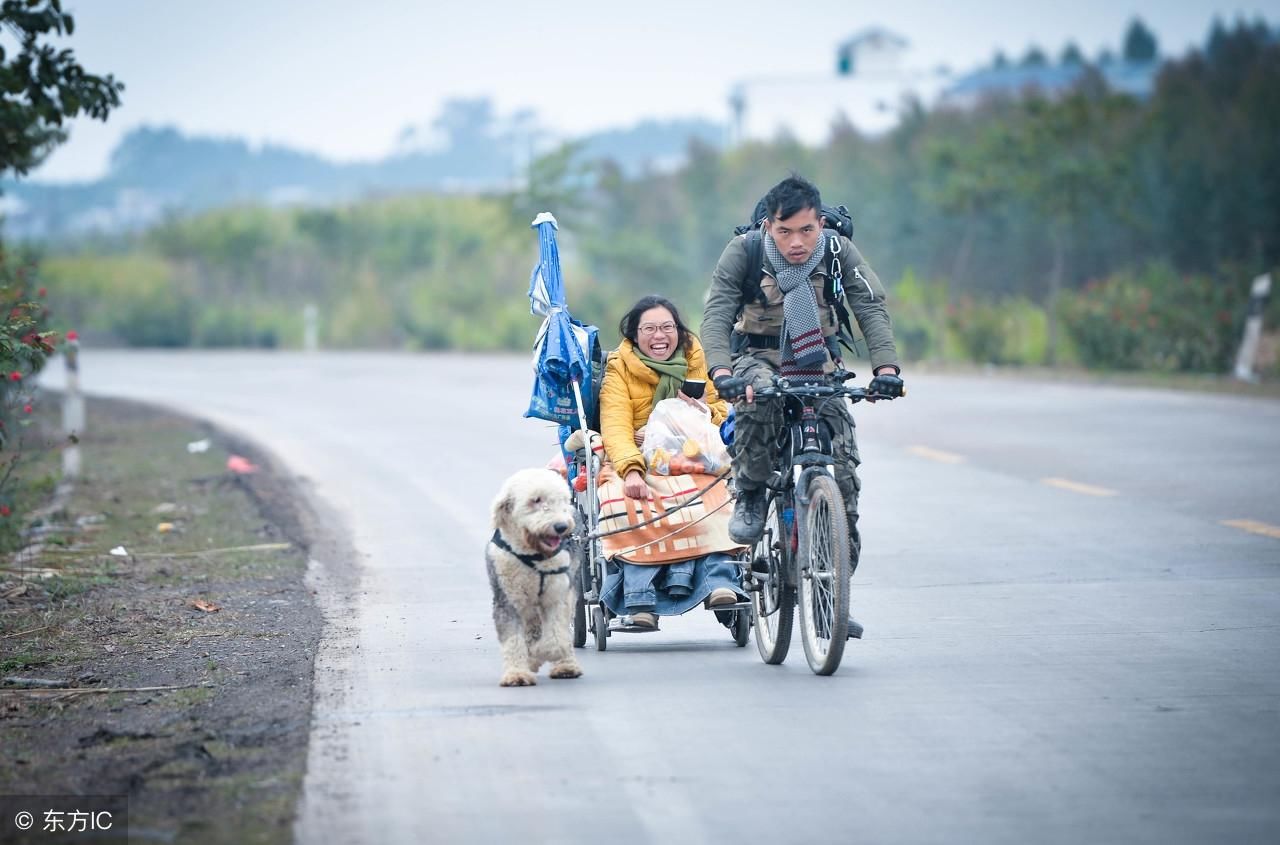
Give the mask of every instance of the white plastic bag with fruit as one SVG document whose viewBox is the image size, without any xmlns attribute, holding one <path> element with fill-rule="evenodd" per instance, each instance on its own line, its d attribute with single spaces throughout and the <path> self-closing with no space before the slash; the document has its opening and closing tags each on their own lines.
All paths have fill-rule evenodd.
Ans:
<svg viewBox="0 0 1280 845">
<path fill-rule="evenodd" d="M 710 474 L 718 473 L 729 464 L 729 457 L 717 427 L 712 423 L 710 411 L 703 406 L 696 406 L 680 398 L 669 398 L 658 403 L 652 411 L 645 429 L 644 443 L 641 448 L 650 473 L 655 475 Z"/>
</svg>

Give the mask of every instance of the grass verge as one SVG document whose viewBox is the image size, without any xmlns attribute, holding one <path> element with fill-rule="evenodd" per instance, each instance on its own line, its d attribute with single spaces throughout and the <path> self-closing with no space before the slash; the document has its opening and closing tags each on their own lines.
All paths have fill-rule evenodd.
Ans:
<svg viewBox="0 0 1280 845">
<path fill-rule="evenodd" d="M 162 841 L 250 843 L 291 842 L 293 813 L 302 782 L 310 716 L 312 665 L 321 629 L 321 616 L 304 582 L 307 554 L 295 499 L 284 477 L 251 454 L 258 471 L 240 475 L 227 469 L 232 446 L 200 422 L 153 408 L 119 401 L 90 400 L 86 435 L 81 441 L 84 475 L 72 486 L 55 484 L 62 444 L 53 432 L 53 401 L 28 430 L 19 474 L 28 482 L 16 513 L 29 515 L 19 526 L 10 526 L 0 572 L 0 794 L 129 794 L 131 831 Z M 203 452 L 187 447 L 208 440 Z"/>
</svg>

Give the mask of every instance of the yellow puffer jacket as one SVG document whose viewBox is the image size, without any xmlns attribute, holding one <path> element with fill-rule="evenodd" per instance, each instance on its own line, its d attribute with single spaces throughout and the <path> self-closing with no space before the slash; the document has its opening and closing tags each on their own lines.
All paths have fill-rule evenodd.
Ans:
<svg viewBox="0 0 1280 845">
<path fill-rule="evenodd" d="M 607 455 L 619 475 L 623 477 L 633 468 L 645 473 L 646 465 L 640 449 L 635 442 L 635 432 L 647 423 L 660 375 L 640 360 L 631 341 L 624 338 L 619 348 L 609 354 L 600 392 L 600 410 L 602 434 Z M 691 346 L 686 352 L 688 368 L 687 378 L 707 380 L 704 399 L 710 407 L 713 424 L 718 425 L 727 417 L 728 404 L 720 399 L 708 377 L 704 351 L 698 339 L 691 335 Z"/>
</svg>

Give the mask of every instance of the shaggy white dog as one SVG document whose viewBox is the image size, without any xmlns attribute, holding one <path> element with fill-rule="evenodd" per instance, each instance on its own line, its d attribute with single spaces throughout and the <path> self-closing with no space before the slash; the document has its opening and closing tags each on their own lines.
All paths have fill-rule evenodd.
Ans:
<svg viewBox="0 0 1280 845">
<path fill-rule="evenodd" d="M 527 469 L 517 472 L 506 480 L 492 506 L 493 533 L 486 548 L 486 560 L 493 596 L 493 614 L 503 660 L 502 686 L 536 685 L 536 673 L 544 662 L 551 663 L 550 678 L 578 678 L 582 673 L 571 643 L 571 626 L 575 600 L 571 557 L 565 543 L 576 522 L 568 485 L 558 473 L 544 469 Z"/>
</svg>

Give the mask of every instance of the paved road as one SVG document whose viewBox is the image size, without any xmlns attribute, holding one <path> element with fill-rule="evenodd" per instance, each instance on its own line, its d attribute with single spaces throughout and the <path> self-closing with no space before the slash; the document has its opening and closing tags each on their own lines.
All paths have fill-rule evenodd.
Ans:
<svg viewBox="0 0 1280 845">
<path fill-rule="evenodd" d="M 869 631 L 831 679 L 811 676 L 798 645 L 782 668 L 762 665 L 752 644 L 740 651 L 704 611 L 665 621 L 660 634 L 612 638 L 608 653 L 583 652 L 584 679 L 502 690 L 481 556 L 489 502 L 501 478 L 517 466 L 542 464 L 553 452 L 550 427 L 520 418 L 530 381 L 527 358 L 365 355 L 131 354 L 87 352 L 83 380 L 95 392 L 165 402 L 249 433 L 310 483 L 355 540 L 359 581 L 322 650 L 309 769 L 297 832 L 302 842 L 893 842 L 898 843 L 1277 842 L 1280 832 L 1280 402 L 977 378 L 916 377 L 907 401 L 859 408 L 865 550 L 854 603 Z M 321 573 L 345 562 L 319 561 Z"/>
</svg>

